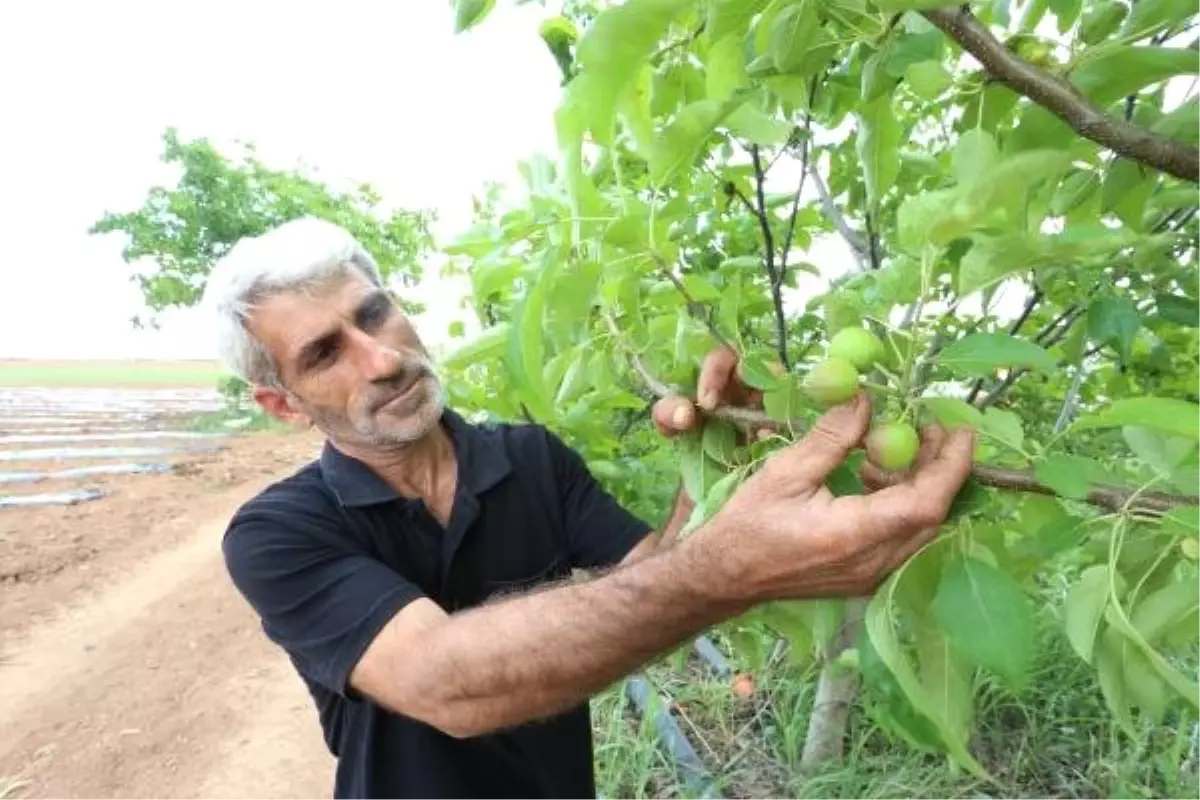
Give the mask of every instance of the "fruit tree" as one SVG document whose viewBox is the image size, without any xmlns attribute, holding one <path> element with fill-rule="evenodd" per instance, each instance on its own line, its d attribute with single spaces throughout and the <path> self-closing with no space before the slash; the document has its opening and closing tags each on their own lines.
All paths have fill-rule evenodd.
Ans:
<svg viewBox="0 0 1200 800">
<path fill-rule="evenodd" d="M 1197 212 L 1197 8 L 1175 0 L 986 0 L 626 0 L 620 3 L 567 2 L 560 16 L 548 11 L 541 35 L 562 76 L 557 153 L 524 163 L 523 199 L 484 215 L 448 249 L 472 286 L 471 307 L 485 329 L 442 360 L 455 404 L 471 411 L 548 424 L 578 446 L 597 475 L 635 510 L 661 515 L 679 477 L 698 503 L 689 530 L 709 518 L 756 467 L 824 408 L 862 387 L 875 399 L 876 424 L 865 446 L 876 463 L 900 470 L 912 460 L 915 428 L 929 421 L 974 427 L 979 435 L 974 474 L 941 534 L 864 602 L 775 602 L 723 627 L 750 669 L 774 637 L 787 641 L 790 659 L 823 665 L 803 761 L 839 757 L 847 705 L 857 695 L 882 727 L 915 747 L 944 752 L 965 770 L 983 773 L 970 743 L 979 687 L 1022 693 L 1042 642 L 1034 618 L 1049 614 L 1093 677 L 1118 726 L 1196 715 L 1198 457 Z M 717 408 L 700 434 L 666 446 L 648 424 L 648 404 L 669 389 L 693 390 L 700 358 L 720 344 L 740 353 L 743 379 L 762 392 L 761 409 Z M 456 0 L 453 23 L 460 32 L 485 23 L 492 2 Z M 858 455 L 830 478 L 834 492 L 859 492 Z"/>
</svg>

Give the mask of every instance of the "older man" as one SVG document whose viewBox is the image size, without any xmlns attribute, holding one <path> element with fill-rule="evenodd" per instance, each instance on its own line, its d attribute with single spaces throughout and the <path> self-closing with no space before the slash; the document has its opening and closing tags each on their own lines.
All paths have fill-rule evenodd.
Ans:
<svg viewBox="0 0 1200 800">
<path fill-rule="evenodd" d="M 204 301 L 218 322 L 221 359 L 252 385 L 256 402 L 281 421 L 316 425 L 327 437 L 320 457 L 246 503 L 232 519 L 223 542 L 231 579 L 261 617 L 265 633 L 287 653 L 315 700 L 327 744 L 337 758 L 336 797 L 594 797 L 589 697 L 658 655 L 713 625 L 774 599 L 862 595 L 931 538 L 969 471 L 973 444 L 970 432 L 926 431 L 921 457 L 912 473 L 867 496 L 834 498 L 822 481 L 861 442 L 869 423 L 869 405 L 861 397 L 824 415 L 807 437 L 773 455 L 712 520 L 681 541 L 674 538 L 692 503 L 682 496 L 660 532 L 625 510 L 594 480 L 580 457 L 542 425 L 474 425 L 446 407 L 436 371 L 416 331 L 385 290 L 374 260 L 347 232 L 327 222 L 303 218 L 237 244 L 211 272 Z M 732 352 L 717 349 L 703 364 L 699 394 L 706 404 L 744 400 Z M 698 424 L 700 415 L 686 398 L 672 396 L 655 405 L 654 421 L 668 437 Z M 564 581 L 576 567 L 595 571 L 588 581 Z"/>
</svg>

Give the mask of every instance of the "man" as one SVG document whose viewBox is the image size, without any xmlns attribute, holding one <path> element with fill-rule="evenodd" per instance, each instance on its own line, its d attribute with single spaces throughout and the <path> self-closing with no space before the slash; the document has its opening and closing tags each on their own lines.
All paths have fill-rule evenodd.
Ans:
<svg viewBox="0 0 1200 800">
<path fill-rule="evenodd" d="M 594 797 L 588 697 L 712 625 L 773 599 L 864 595 L 933 536 L 969 470 L 973 443 L 969 432 L 926 431 L 918 466 L 907 476 L 866 475 L 880 490 L 868 496 L 835 498 L 822 486 L 824 477 L 860 444 L 869 422 L 869 404 L 861 397 L 824 415 L 812 433 L 770 458 L 713 519 L 680 542 L 673 539 L 692 505 L 684 496 L 658 533 L 619 506 L 593 479 L 581 458 L 541 425 L 473 426 L 444 405 L 442 389 L 421 339 L 383 288 L 373 259 L 348 233 L 328 223 L 306 218 L 237 244 L 210 274 L 204 300 L 217 319 L 221 359 L 252 385 L 256 402 L 278 419 L 317 426 L 328 438 L 319 459 L 250 500 L 230 521 L 223 550 L 232 580 L 261 617 L 265 633 L 286 651 L 314 697 L 327 744 L 338 760 L 337 797 Z M 745 401 L 749 392 L 735 380 L 735 355 L 719 349 L 705 361 L 698 389 L 703 406 Z M 687 398 L 670 397 L 654 406 L 654 421 L 667 437 L 698 425 L 702 416 Z M 595 571 L 588 580 L 569 581 L 573 569 Z"/>
</svg>

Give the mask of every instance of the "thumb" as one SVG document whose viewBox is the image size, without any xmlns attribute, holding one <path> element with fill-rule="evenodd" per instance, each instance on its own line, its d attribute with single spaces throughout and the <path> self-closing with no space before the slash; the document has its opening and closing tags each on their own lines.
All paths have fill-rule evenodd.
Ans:
<svg viewBox="0 0 1200 800">
<path fill-rule="evenodd" d="M 811 491 L 821 486 L 829 473 L 844 462 L 848 455 L 860 444 L 868 429 L 871 416 L 871 405 L 865 394 L 860 392 L 851 400 L 828 411 L 819 418 L 813 428 L 802 438 L 788 448 L 786 469 L 791 479 L 799 481 L 800 488 Z"/>
</svg>

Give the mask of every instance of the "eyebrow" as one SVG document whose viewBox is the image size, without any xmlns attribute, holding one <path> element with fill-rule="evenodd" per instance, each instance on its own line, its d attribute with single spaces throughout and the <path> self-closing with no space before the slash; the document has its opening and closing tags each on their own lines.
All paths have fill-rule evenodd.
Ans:
<svg viewBox="0 0 1200 800">
<path fill-rule="evenodd" d="M 322 350 L 335 343 L 339 335 L 337 329 L 331 329 L 311 339 L 298 351 L 297 360 L 298 369 L 303 372 L 310 370 L 318 360 Z"/>
<path fill-rule="evenodd" d="M 359 304 L 355 310 L 354 319 L 356 326 L 361 327 L 370 321 L 370 315 L 391 306 L 391 300 L 387 294 L 380 290 L 375 290 L 366 296 Z"/>
</svg>

